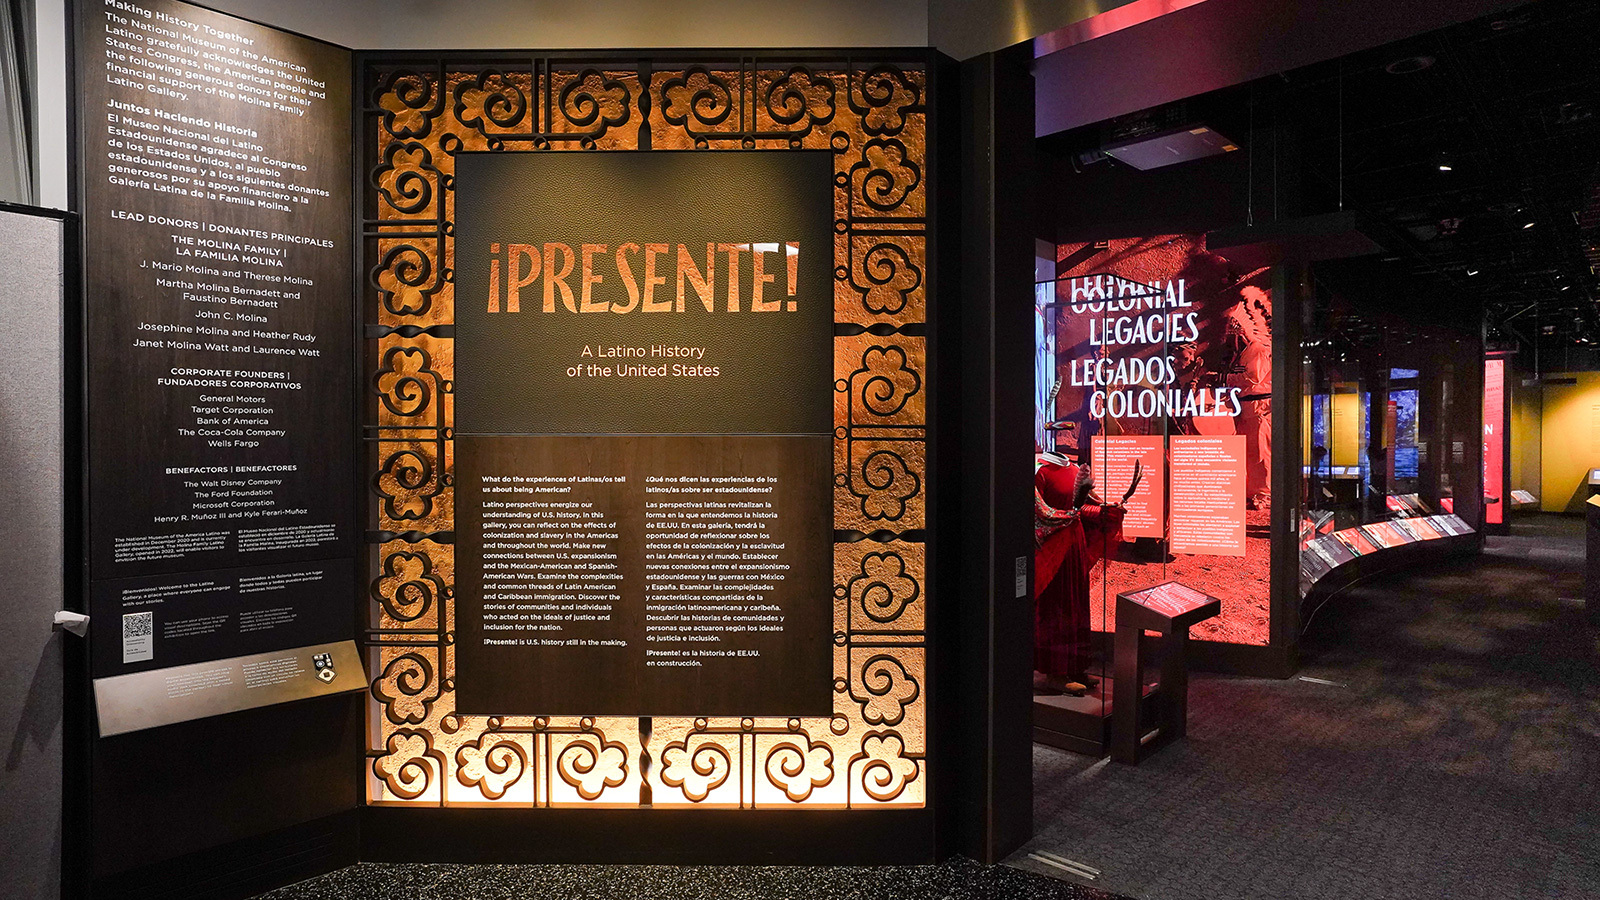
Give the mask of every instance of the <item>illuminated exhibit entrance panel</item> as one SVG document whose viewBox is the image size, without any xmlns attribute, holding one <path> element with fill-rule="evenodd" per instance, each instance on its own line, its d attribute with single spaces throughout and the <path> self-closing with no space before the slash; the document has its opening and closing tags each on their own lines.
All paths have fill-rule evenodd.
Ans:
<svg viewBox="0 0 1600 900">
<path fill-rule="evenodd" d="M 817 716 L 831 713 L 831 234 L 831 153 L 748 151 L 728 153 L 469 154 L 457 157 L 457 288 L 464 299 L 456 313 L 457 695 L 461 711 L 488 714 L 729 715 Z"/>
<path fill-rule="evenodd" d="M 373 374 L 366 416 L 372 496 L 370 541 L 368 802 L 378 807 L 923 807 L 927 797 L 928 290 L 931 279 L 926 57 L 670 55 L 368 56 L 363 63 L 367 350 Z M 692 560 L 730 520 L 754 560 Z M 398 836 L 429 817 L 384 809 L 373 822 Z M 548 565 L 572 591 L 523 586 L 517 575 Z M 786 576 L 711 582 L 709 565 L 739 566 L 720 574 Z M 500 167 L 530 166 L 519 178 L 491 176 Z"/>
</svg>

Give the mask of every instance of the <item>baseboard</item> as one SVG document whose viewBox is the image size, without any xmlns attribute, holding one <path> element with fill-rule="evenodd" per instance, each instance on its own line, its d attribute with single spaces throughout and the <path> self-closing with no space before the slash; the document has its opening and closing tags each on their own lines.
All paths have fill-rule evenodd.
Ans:
<svg viewBox="0 0 1600 900">
<path fill-rule="evenodd" d="M 363 807 L 361 860 L 371 862 L 495 863 L 502 864 L 833 865 L 915 865 L 935 862 L 931 809 L 830 809 L 561 809 L 408 808 Z"/>
<path fill-rule="evenodd" d="M 1293 647 L 1238 644 L 1190 639 L 1188 646 L 1190 671 L 1263 678 L 1284 679 L 1292 677 L 1298 667 Z"/>
<path fill-rule="evenodd" d="M 1106 756 L 1106 742 L 1090 740 L 1073 735 L 1035 726 L 1033 730 L 1033 742 L 1042 744 L 1066 751 L 1093 757 Z"/>
<path fill-rule="evenodd" d="M 355 809 L 339 814 L 128 871 L 95 878 L 90 888 L 92 900 L 239 900 L 358 863 L 360 817 Z"/>
</svg>

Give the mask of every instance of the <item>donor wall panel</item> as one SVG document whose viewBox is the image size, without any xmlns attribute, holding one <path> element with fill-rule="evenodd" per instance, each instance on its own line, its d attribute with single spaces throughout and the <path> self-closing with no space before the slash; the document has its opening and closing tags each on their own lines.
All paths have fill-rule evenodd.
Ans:
<svg viewBox="0 0 1600 900">
<path fill-rule="evenodd" d="M 78 65 L 87 355 L 88 547 L 91 662 L 101 736 L 358 687 L 349 602 L 356 546 L 349 473 L 352 369 L 348 286 L 350 255 L 349 51 L 174 0 L 84 0 L 78 6 Z M 246 659 L 272 653 L 260 666 Z"/>
<path fill-rule="evenodd" d="M 370 481 L 368 803 L 387 806 L 634 807 L 923 807 L 928 797 L 927 603 L 929 161 L 927 57 L 695 54 L 651 58 L 574 55 L 370 58 L 363 73 L 365 316 L 372 389 L 364 410 Z M 793 587 L 785 600 L 820 613 L 793 619 L 782 639 L 823 664 L 815 691 L 782 683 L 784 672 L 752 666 L 715 677 L 756 679 L 758 685 L 648 685 L 639 646 L 617 647 L 619 665 L 568 666 L 559 683 L 537 683 L 461 643 L 484 636 L 484 478 L 611 477 L 610 482 L 583 481 L 584 502 L 633 509 L 615 476 L 648 460 L 672 459 L 672 478 L 734 458 L 721 442 L 756 441 L 743 455 L 754 475 L 803 486 L 792 502 L 821 495 L 826 508 L 796 514 L 798 540 L 821 539 L 816 552 L 782 540 L 797 555 L 822 554 L 816 587 Z M 702 346 L 736 363 L 764 352 L 774 364 L 797 365 L 793 398 L 707 388 L 695 404 L 641 377 L 610 402 L 586 394 L 563 402 L 583 413 L 564 422 L 547 418 L 553 395 L 528 395 L 498 409 L 489 386 L 515 366 L 550 372 L 608 361 L 565 358 L 583 346 Z M 569 182 L 562 200 L 498 238 L 479 214 L 471 246 L 458 246 L 458 226 L 495 192 L 479 156 L 671 150 L 704 168 L 698 177 Z M 538 350 L 547 316 L 582 315 L 580 303 L 633 305 L 627 286 L 677 300 L 685 289 L 674 248 L 658 254 L 661 272 L 643 270 L 648 245 L 749 245 L 743 256 L 713 247 L 696 257 L 679 330 L 669 341 L 643 332 L 584 342 L 580 324 L 560 350 Z M 798 233 L 712 235 L 706 224 L 743 199 L 746 151 L 787 151 L 819 162 L 817 179 L 795 178 L 790 207 L 820 207 L 820 252 Z M 640 222 L 640 238 L 533 235 L 587 191 L 623 206 L 679 205 L 683 221 Z M 755 316 L 802 316 L 811 295 L 829 307 L 820 327 L 781 341 L 767 333 L 734 355 L 734 339 L 692 332 Z M 510 283 L 522 280 L 518 352 L 497 373 L 492 348 L 510 313 Z M 694 281 L 712 270 L 745 283 L 741 312 L 726 312 L 728 282 L 715 288 L 717 316 L 704 309 Z M 767 304 L 798 299 L 799 309 L 749 307 L 757 246 L 765 244 Z M 533 252 L 512 252 L 509 243 L 538 244 L 540 266 L 578 267 L 558 285 L 532 278 Z M 584 244 L 593 242 L 607 283 L 582 281 Z M 620 529 L 587 539 L 636 553 Z M 638 602 L 621 589 L 603 614 L 618 615 Z M 537 180 L 506 186 L 549 205 Z M 623 274 L 615 257 L 628 242 L 642 245 L 624 260 L 639 269 Z M 793 426 L 772 422 L 768 406 L 793 409 Z M 595 314 L 607 329 L 634 327 L 609 311 Z M 779 465 L 768 442 L 798 441 Z M 527 474 L 505 468 L 510 458 L 535 461 Z M 657 453 L 649 441 L 690 441 Z M 770 219 L 791 215 L 774 197 Z M 608 632 L 595 642 L 637 640 Z M 574 446 L 612 436 L 575 456 Z M 619 629 L 585 619 L 587 630 Z M 685 365 L 727 365 L 698 357 Z"/>
</svg>

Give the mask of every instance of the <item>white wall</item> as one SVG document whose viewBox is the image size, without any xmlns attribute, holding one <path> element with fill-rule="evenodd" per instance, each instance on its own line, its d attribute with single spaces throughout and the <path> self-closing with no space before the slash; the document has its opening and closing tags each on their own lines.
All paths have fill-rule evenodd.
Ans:
<svg viewBox="0 0 1600 900">
<path fill-rule="evenodd" d="M 964 59 L 1019 43 L 1127 4 L 1134 0 L 928 0 L 929 43 L 957 59 Z"/>
<path fill-rule="evenodd" d="M 27 54 L 18 59 L 16 53 L 0 53 L 0 201 L 29 204 L 32 200 L 31 161 L 23 156 L 27 144 L 22 139 L 25 127 L 25 110 L 28 99 L 23 96 L 18 78 L 28 65 Z M 18 28 L 26 29 L 27 21 L 13 22 L 12 7 L 4 3 L 0 8 L 0 40 L 7 49 L 13 47 Z"/>
<path fill-rule="evenodd" d="M 475 0 L 471 3 L 442 0 L 210 0 L 206 5 L 228 13 L 296 31 L 356 49 L 562 49 L 566 48 L 924 46 L 928 43 L 928 0 L 584 0 Z"/>
<path fill-rule="evenodd" d="M 59 220 L 0 211 L 0 316 L 0 338 L 7 348 L 6 364 L 0 367 L 0 457 L 6 460 L 12 476 L 0 482 L 0 541 L 11 559 L 3 601 L 5 636 L 0 642 L 0 857 L 0 896 L 12 900 L 55 900 L 59 899 L 60 825 L 62 814 L 62 637 L 52 634 L 51 615 L 61 607 L 63 588 L 63 492 L 61 379 L 62 229 Z"/>
<path fill-rule="evenodd" d="M 34 161 L 36 205 L 56 209 L 66 209 L 68 205 L 67 176 L 68 138 L 67 126 L 69 107 L 67 94 L 65 0 L 36 0 L 34 45 L 37 70 L 34 75 L 37 146 Z"/>
</svg>

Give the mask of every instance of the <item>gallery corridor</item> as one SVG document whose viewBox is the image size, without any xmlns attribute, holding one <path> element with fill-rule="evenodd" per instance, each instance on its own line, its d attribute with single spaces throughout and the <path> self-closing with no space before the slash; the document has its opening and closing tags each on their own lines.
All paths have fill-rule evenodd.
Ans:
<svg viewBox="0 0 1600 900">
<path fill-rule="evenodd" d="M 1190 737 L 1134 769 L 1035 746 L 1036 838 L 1012 863 L 1041 872 L 1053 871 L 1027 855 L 1041 850 L 1102 870 L 1095 886 L 1147 900 L 1265 898 L 1579 898 L 1600 895 L 1600 848 L 1594 802 L 1600 786 L 1600 650 L 1582 609 L 1583 522 L 1574 518 L 1539 516 L 1521 519 L 1509 537 L 1489 537 L 1482 557 L 1370 581 L 1334 598 L 1311 619 L 1303 642 L 1304 666 L 1296 679 L 1276 681 L 1200 676 L 1191 685 Z"/>
</svg>

